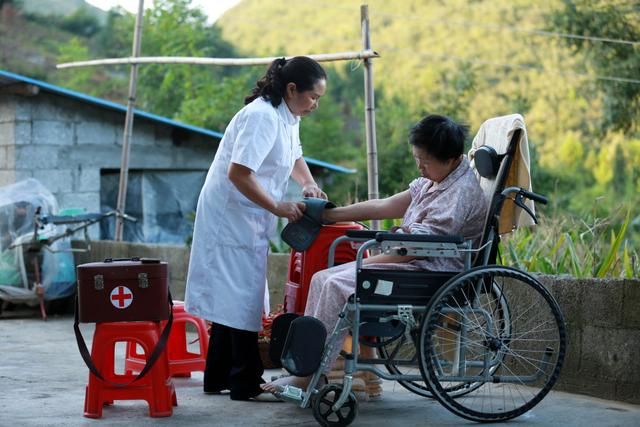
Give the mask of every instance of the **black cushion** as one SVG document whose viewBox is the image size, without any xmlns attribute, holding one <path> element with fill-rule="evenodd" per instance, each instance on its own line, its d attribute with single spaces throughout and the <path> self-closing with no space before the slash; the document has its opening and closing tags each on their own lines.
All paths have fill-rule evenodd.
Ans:
<svg viewBox="0 0 640 427">
<path fill-rule="evenodd" d="M 335 204 L 327 200 L 316 198 L 304 198 L 303 201 L 306 206 L 304 213 L 301 219 L 295 222 L 287 224 L 281 232 L 281 239 L 297 251 L 304 251 L 314 242 L 323 224 L 322 215 L 325 209 L 330 208 L 334 208 Z"/>
<path fill-rule="evenodd" d="M 484 145 L 475 150 L 474 157 L 475 168 L 482 177 L 489 179 L 495 178 L 498 172 L 503 155 L 499 155 L 494 148 L 486 145 Z"/>
<path fill-rule="evenodd" d="M 309 316 L 302 316 L 295 319 L 291 322 L 281 359 L 282 365 L 287 371 L 293 375 L 302 377 L 310 375 L 316 371 L 320 365 L 324 348 L 327 333 L 324 325 L 316 318 Z"/>
</svg>

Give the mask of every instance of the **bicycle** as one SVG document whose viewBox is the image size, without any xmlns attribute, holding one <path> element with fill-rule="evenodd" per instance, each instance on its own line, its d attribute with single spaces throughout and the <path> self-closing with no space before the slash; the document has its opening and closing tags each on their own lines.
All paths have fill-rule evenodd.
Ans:
<svg viewBox="0 0 640 427">
<path fill-rule="evenodd" d="M 52 253 L 65 252 L 86 252 L 91 250 L 91 240 L 88 231 L 89 227 L 111 216 L 122 218 L 129 221 L 136 222 L 136 218 L 114 210 L 103 213 L 95 213 L 60 215 L 43 215 L 41 207 L 36 207 L 33 223 L 33 231 L 19 236 L 9 245 L 8 249 L 15 249 L 22 247 L 23 251 L 18 251 L 20 262 L 20 269 L 27 292 L 19 293 L 19 301 L 27 303 L 37 301 L 43 320 L 47 321 L 47 314 L 45 306 L 45 287 L 42 282 L 41 273 L 41 267 L 43 260 L 43 249 Z M 70 247 L 63 249 L 56 249 L 54 243 L 74 235 L 81 231 L 83 232 L 82 247 Z M 33 282 L 29 280 L 26 267 L 30 265 L 33 270 Z M 62 231 L 58 231 L 59 226 L 68 226 Z"/>
</svg>

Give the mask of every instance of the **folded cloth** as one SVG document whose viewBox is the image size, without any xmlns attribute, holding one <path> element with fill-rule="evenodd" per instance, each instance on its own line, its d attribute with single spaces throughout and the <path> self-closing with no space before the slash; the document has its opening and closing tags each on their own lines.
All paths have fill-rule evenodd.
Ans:
<svg viewBox="0 0 640 427">
<path fill-rule="evenodd" d="M 473 167 L 474 154 L 479 147 L 487 145 L 495 149 L 498 155 L 506 153 L 510 141 L 517 128 L 522 130 L 516 149 L 514 160 L 506 179 L 505 187 L 516 186 L 532 191 L 530 171 L 530 161 L 527 134 L 523 118 L 519 113 L 493 118 L 486 121 L 482 124 L 472 143 L 472 149 L 467 153 Z M 513 203 L 506 202 L 503 207 L 500 217 L 500 234 L 508 233 L 520 226 L 534 225 L 533 219 Z M 492 197 L 494 190 L 495 182 L 491 182 L 482 178 L 478 175 L 482 189 L 488 198 Z M 535 213 L 533 201 L 527 199 L 526 205 Z"/>
<path fill-rule="evenodd" d="M 324 222 L 322 218 L 325 209 L 334 208 L 335 204 L 327 200 L 316 198 L 305 198 L 301 201 L 306 205 L 304 213 L 301 219 L 295 222 L 287 224 L 284 228 L 281 234 L 281 239 L 297 251 L 305 251 L 315 240 Z"/>
</svg>

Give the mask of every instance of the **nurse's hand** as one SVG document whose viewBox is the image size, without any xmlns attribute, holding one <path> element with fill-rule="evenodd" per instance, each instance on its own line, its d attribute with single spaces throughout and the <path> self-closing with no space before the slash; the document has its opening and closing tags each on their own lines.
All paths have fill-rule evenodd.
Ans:
<svg viewBox="0 0 640 427">
<path fill-rule="evenodd" d="M 302 191 L 303 197 L 311 197 L 320 198 L 326 200 L 328 199 L 326 194 L 321 190 L 315 182 L 304 185 Z"/>
<path fill-rule="evenodd" d="M 273 212 L 276 216 L 287 218 L 289 222 L 295 222 L 301 218 L 306 207 L 305 203 L 299 202 L 278 202 Z"/>
</svg>

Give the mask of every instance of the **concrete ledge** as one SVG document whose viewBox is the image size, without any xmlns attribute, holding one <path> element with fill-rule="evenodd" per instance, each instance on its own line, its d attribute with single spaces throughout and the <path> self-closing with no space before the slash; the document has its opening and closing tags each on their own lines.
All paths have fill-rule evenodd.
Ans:
<svg viewBox="0 0 640 427">
<path fill-rule="evenodd" d="M 538 279 L 547 287 L 561 306 L 567 327 L 568 350 L 564 366 L 555 389 L 585 394 L 601 398 L 640 404 L 640 301 L 640 279 L 576 279 L 569 276 L 537 275 Z M 175 299 L 183 299 L 190 250 L 183 246 L 136 244 L 107 241 L 93 242 L 91 252 L 76 254 L 76 264 L 98 261 L 108 257 L 153 257 L 168 261 L 170 268 L 170 287 Z M 269 277 L 271 302 L 272 308 L 283 301 L 283 290 L 287 275 L 289 256 L 285 254 L 272 254 L 269 258 Z"/>
<path fill-rule="evenodd" d="M 169 263 L 170 288 L 173 297 L 180 300 L 184 299 L 189 257 L 189 248 L 183 245 L 160 245 L 110 241 L 93 241 L 91 245 L 91 251 L 75 254 L 76 265 L 89 262 L 101 261 L 107 258 L 122 258 L 139 257 L 158 258 Z M 286 278 L 289 258 L 287 254 L 270 254 L 268 262 L 271 306 L 274 308 L 284 300 L 284 282 Z M 73 242 L 74 247 L 84 247 L 79 242 Z"/>
</svg>

